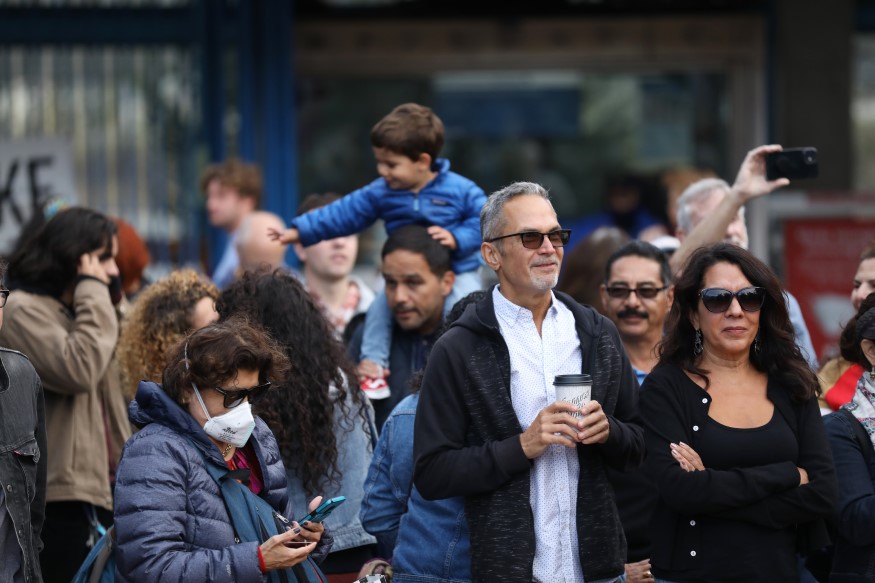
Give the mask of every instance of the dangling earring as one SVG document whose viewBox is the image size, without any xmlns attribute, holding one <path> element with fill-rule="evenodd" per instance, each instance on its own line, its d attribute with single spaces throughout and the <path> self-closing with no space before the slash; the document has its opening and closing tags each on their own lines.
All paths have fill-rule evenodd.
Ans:
<svg viewBox="0 0 875 583">
<path fill-rule="evenodd" d="M 704 349 L 703 344 L 703 337 L 702 333 L 700 329 L 696 329 L 695 334 L 694 345 L 694 349 L 693 351 L 695 356 L 698 356 L 702 354 Z"/>
<path fill-rule="evenodd" d="M 757 335 L 753 343 L 753 347 L 756 354 L 758 355 L 760 354 L 761 346 L 759 335 Z"/>
</svg>

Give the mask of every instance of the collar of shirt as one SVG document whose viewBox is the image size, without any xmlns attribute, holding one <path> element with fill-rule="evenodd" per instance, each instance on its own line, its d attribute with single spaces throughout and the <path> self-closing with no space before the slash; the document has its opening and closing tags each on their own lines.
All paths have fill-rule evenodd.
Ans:
<svg viewBox="0 0 875 583">
<path fill-rule="evenodd" d="M 493 296 L 494 310 L 496 315 L 504 326 L 512 327 L 522 320 L 529 321 L 533 319 L 532 311 L 527 308 L 514 304 L 500 293 L 500 285 L 496 285 L 492 292 Z M 551 303 L 546 315 L 548 317 L 557 317 L 559 312 L 558 302 L 552 291 L 550 291 Z"/>
</svg>

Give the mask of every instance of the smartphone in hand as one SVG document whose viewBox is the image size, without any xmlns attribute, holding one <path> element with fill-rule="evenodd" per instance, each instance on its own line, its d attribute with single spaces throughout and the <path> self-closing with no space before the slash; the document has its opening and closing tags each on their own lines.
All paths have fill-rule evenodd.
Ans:
<svg viewBox="0 0 875 583">
<path fill-rule="evenodd" d="M 766 166 L 766 178 L 771 181 L 780 178 L 796 179 L 811 178 L 817 178 L 819 171 L 817 153 L 817 149 L 813 147 L 787 149 L 777 152 L 766 154 L 765 160 Z"/>
<path fill-rule="evenodd" d="M 323 502 L 314 511 L 297 521 L 299 525 L 307 522 L 321 523 L 340 505 L 346 500 L 345 496 L 339 496 Z"/>
</svg>

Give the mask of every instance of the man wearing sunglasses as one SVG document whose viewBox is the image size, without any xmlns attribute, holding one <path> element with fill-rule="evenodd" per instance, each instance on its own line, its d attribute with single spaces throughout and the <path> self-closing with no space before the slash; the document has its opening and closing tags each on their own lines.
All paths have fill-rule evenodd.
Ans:
<svg viewBox="0 0 875 583">
<path fill-rule="evenodd" d="M 426 500 L 464 495 L 470 528 L 473 581 L 540 582 L 613 581 L 624 572 L 625 552 L 623 533 L 604 468 L 609 465 L 623 470 L 638 466 L 643 459 L 643 433 L 637 411 L 637 383 L 613 323 L 590 307 L 581 305 L 565 294 L 554 292 L 569 231 L 562 230 L 545 188 L 533 183 L 515 183 L 491 195 L 481 211 L 482 258 L 497 274 L 499 284 L 480 301 L 470 307 L 435 344 L 425 370 L 414 431 L 415 485 Z M 582 406 L 557 401 L 553 384 L 555 375 L 584 373 L 592 375 L 592 401 Z"/>
<path fill-rule="evenodd" d="M 722 240 L 748 250 L 749 243 L 744 204 L 789 184 L 789 179 L 783 178 L 771 181 L 766 180 L 765 159 L 767 154 L 783 150 L 780 144 L 757 147 L 748 153 L 742 163 L 733 186 L 723 180 L 714 178 L 703 179 L 692 184 L 682 193 L 677 203 L 677 237 L 681 242 L 681 246 L 671 257 L 671 267 L 677 273 L 695 249 Z M 798 301 L 794 296 L 785 290 L 787 305 L 797 344 L 811 367 L 817 371 L 819 365 L 814 347 Z"/>
<path fill-rule="evenodd" d="M 650 243 L 636 240 L 627 243 L 608 258 L 605 270 L 605 282 L 600 288 L 603 311 L 616 325 L 625 350 L 640 384 L 658 361 L 657 347 L 663 336 L 663 328 L 673 300 L 673 289 L 671 271 L 666 254 Z M 608 468 L 608 477 L 614 489 L 617 505 L 627 542 L 626 583 L 634 583 L 653 580 L 650 570 L 650 525 L 651 509 L 658 499 L 655 484 L 642 468 L 625 473 Z"/>
<path fill-rule="evenodd" d="M 671 284 L 671 272 L 666 255 L 650 243 L 636 240 L 626 244 L 610 256 L 606 265 L 605 282 L 600 288 L 603 311 L 616 325 L 625 349 L 640 384 L 658 360 L 656 346 L 662 339 L 663 325 L 670 309 L 673 297 L 673 288 Z"/>
</svg>

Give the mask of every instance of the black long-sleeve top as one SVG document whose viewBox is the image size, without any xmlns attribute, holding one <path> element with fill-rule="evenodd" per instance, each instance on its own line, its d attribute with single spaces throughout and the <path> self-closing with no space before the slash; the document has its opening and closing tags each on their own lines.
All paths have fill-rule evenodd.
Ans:
<svg viewBox="0 0 875 583">
<path fill-rule="evenodd" d="M 712 397 L 677 367 L 666 365 L 655 368 L 646 379 L 641 392 L 641 407 L 647 450 L 646 468 L 658 485 L 659 497 L 652 523 L 653 546 L 651 560 L 654 576 L 675 581 L 770 581 L 787 580 L 788 573 L 796 573 L 794 550 L 818 547 L 826 543 L 824 519 L 831 513 L 836 495 L 835 473 L 816 400 L 793 401 L 788 392 L 768 379 L 767 396 L 794 436 L 798 446 L 795 459 L 737 466 L 730 469 L 713 469 L 708 467 L 703 471 L 685 472 L 671 455 L 670 443 L 684 442 L 694 449 L 701 447 L 703 430 L 710 421 L 708 414 Z M 798 466 L 808 471 L 810 483 L 800 487 Z M 792 548 L 775 550 L 776 540 L 783 540 Z M 763 451 L 749 452 L 751 460 L 763 458 Z M 730 559 L 725 551 L 729 546 L 737 550 Z M 737 457 L 745 458 L 745 452 L 736 452 Z"/>
</svg>

